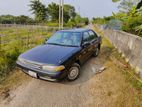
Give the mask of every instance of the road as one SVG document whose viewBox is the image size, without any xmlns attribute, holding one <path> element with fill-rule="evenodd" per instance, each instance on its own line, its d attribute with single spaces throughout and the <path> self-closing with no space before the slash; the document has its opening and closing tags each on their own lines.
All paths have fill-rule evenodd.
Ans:
<svg viewBox="0 0 142 107">
<path fill-rule="evenodd" d="M 132 86 L 132 85 L 126 78 L 132 79 L 130 78 L 128 74 L 127 76 L 124 71 L 131 71 L 130 67 L 126 67 L 127 63 L 121 58 L 116 50 L 117 49 L 112 48 L 112 46 L 104 37 L 103 39 L 103 44 L 102 46 L 100 55 L 96 58 L 93 57 L 88 60 L 81 68 L 81 73 L 80 77 L 76 81 L 70 82 L 64 81 L 56 83 L 36 79 L 29 77 L 30 78 L 28 82 L 24 82 L 18 87 L 14 90 L 11 90 L 7 98 L 0 101 L 0 107 L 136 107 L 134 106 L 142 107 L 141 96 L 141 91 Z M 99 73 L 95 72 L 97 71 L 95 70 L 105 66 L 106 68 L 103 72 Z"/>
<path fill-rule="evenodd" d="M 81 73 L 80 78 L 73 82 L 68 82 L 64 80 L 64 81 L 56 83 L 52 82 L 45 81 L 32 78 L 28 83 L 24 83 L 15 90 L 14 90 L 10 92 L 10 96 L 5 100 L 4 100 L 0 103 L 0 107 L 87 107 L 95 102 L 93 102 L 94 97 L 91 93 L 91 89 L 92 87 L 91 85 L 94 80 L 96 72 L 96 69 L 98 69 L 102 67 L 102 65 L 99 59 L 101 58 L 94 58 L 92 57 L 83 65 L 81 69 Z"/>
<path fill-rule="evenodd" d="M 93 97 L 90 92 L 91 86 L 91 81 L 93 81 L 92 78 L 95 78 L 95 68 L 97 68 L 101 67 L 99 63 L 99 59 L 97 58 L 92 58 L 88 61 L 87 61 L 85 65 L 84 64 L 81 70 L 81 74 L 79 79 L 73 82 L 61 81 L 63 82 L 56 83 L 45 81 L 32 78 L 29 82 L 22 85 L 12 92 L 11 93 L 10 97 L 2 102 L 1 101 L 0 107 L 85 107 L 92 103 L 93 99 Z M 95 62 L 95 66 L 94 64 Z"/>
</svg>

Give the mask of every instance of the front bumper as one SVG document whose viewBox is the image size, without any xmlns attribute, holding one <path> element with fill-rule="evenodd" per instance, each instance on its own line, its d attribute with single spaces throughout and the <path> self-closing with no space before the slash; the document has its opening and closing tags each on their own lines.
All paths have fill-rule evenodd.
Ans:
<svg viewBox="0 0 142 107">
<path fill-rule="evenodd" d="M 21 63 L 17 61 L 18 62 L 16 62 L 18 67 L 21 68 L 24 73 L 29 74 L 29 71 L 35 72 L 37 75 L 37 77 L 35 78 L 37 78 L 50 81 L 57 81 L 65 77 L 66 75 L 66 71 L 65 70 L 56 72 L 44 71 L 40 69 L 33 68 L 27 65 Z"/>
</svg>

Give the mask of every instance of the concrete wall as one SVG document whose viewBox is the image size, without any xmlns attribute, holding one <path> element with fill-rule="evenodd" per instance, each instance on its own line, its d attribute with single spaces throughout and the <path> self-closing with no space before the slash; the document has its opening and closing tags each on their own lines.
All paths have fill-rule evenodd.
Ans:
<svg viewBox="0 0 142 107">
<path fill-rule="evenodd" d="M 135 35 L 129 34 L 125 32 L 121 31 L 109 30 L 104 30 L 104 34 L 110 41 L 122 54 L 130 64 L 130 65 L 134 67 L 138 73 L 142 74 L 142 38 Z"/>
</svg>

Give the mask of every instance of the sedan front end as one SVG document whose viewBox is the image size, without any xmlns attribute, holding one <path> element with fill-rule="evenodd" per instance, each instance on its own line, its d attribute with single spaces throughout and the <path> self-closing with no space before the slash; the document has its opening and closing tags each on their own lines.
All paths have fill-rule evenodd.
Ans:
<svg viewBox="0 0 142 107">
<path fill-rule="evenodd" d="M 46 80 L 55 81 L 64 77 L 65 75 L 65 66 L 61 65 L 62 66 L 57 66 L 53 65 L 40 63 L 32 61 L 27 60 L 22 58 L 18 58 L 17 65 L 21 68 L 22 68 L 23 71 L 27 74 L 33 77 L 42 79 Z"/>
</svg>

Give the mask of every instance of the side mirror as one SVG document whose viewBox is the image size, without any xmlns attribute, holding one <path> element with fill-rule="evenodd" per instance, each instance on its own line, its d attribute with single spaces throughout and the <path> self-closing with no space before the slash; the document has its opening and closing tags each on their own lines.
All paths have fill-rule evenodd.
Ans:
<svg viewBox="0 0 142 107">
<path fill-rule="evenodd" d="M 89 46 L 91 44 L 88 42 L 84 42 L 82 46 L 84 48 Z"/>
<path fill-rule="evenodd" d="M 44 42 L 44 44 L 46 44 L 48 40 L 48 38 L 46 38 Z"/>
</svg>

